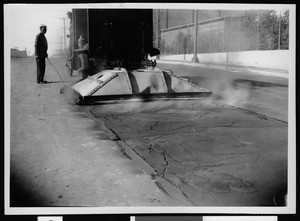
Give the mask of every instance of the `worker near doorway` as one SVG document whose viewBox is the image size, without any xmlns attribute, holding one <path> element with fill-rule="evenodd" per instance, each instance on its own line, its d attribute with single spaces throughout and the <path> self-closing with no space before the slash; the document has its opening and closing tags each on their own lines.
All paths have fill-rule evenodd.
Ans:
<svg viewBox="0 0 300 221">
<path fill-rule="evenodd" d="M 86 79 L 89 75 L 89 63 L 88 52 L 89 46 L 84 35 L 80 35 L 78 39 L 78 55 L 80 63 L 80 67 L 78 70 L 78 71 L 81 75 L 82 76 L 82 80 Z"/>
<path fill-rule="evenodd" d="M 44 84 L 48 82 L 46 81 L 44 81 L 45 70 L 46 66 L 45 60 L 48 56 L 47 52 L 48 48 L 48 45 L 47 40 L 45 36 L 45 34 L 47 31 L 47 26 L 45 25 L 41 25 L 40 28 L 40 33 L 36 36 L 35 43 L 35 54 L 37 69 L 37 83 L 40 84 Z"/>
</svg>

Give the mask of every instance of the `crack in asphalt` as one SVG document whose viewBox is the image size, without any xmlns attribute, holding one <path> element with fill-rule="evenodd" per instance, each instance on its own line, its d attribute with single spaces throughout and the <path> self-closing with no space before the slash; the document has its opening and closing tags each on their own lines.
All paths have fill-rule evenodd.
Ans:
<svg viewBox="0 0 300 221">
<path fill-rule="evenodd" d="M 155 151 L 152 149 L 153 144 L 150 144 L 149 149 L 149 154 L 153 154 L 151 153 Z"/>
<path fill-rule="evenodd" d="M 193 127 L 193 128 L 197 127 L 195 128 L 202 128 L 200 129 L 206 128 L 204 129 L 215 128 L 220 128 L 227 127 L 231 127 L 235 124 L 239 122 L 238 121 L 234 121 L 234 122 L 224 125 L 209 126 L 201 127 L 193 125 L 189 125 L 181 126 L 173 130 L 179 130 L 183 128 Z"/>
<path fill-rule="evenodd" d="M 242 153 L 217 153 L 214 155 L 251 155 L 254 153 L 249 153 L 246 152 Z"/>
<path fill-rule="evenodd" d="M 227 106 L 231 106 L 238 109 L 243 110 L 246 114 L 253 115 L 259 118 L 260 119 L 266 120 L 270 119 L 281 122 L 287 124 L 288 124 L 288 122 L 283 120 L 277 119 L 273 117 L 268 116 L 263 114 L 258 113 L 252 110 L 243 108 L 241 107 L 230 105 Z"/>
<path fill-rule="evenodd" d="M 169 165 L 169 163 L 167 159 L 166 152 L 167 151 L 163 151 L 163 154 L 162 152 L 165 164 L 165 166 L 162 173 L 162 176 L 165 177 L 165 175 L 167 168 Z"/>
<path fill-rule="evenodd" d="M 239 122 L 237 121 L 235 121 L 231 123 L 226 125 L 219 125 L 207 127 L 202 127 L 205 128 L 213 128 L 226 127 L 231 127 L 235 124 Z"/>
<path fill-rule="evenodd" d="M 177 184 L 171 181 L 171 180 L 166 177 L 166 173 L 167 169 L 170 164 L 167 158 L 168 158 L 167 153 L 166 155 L 166 151 L 163 151 L 162 153 L 163 159 L 165 163 L 164 169 L 163 170 L 161 174 L 157 173 L 158 175 L 159 176 L 166 180 L 167 181 L 173 186 L 180 191 L 181 194 L 188 199 L 189 199 L 186 193 L 184 193 L 178 185 L 175 185 Z M 151 148 L 155 145 L 154 144 L 150 144 L 149 148 L 149 152 L 150 154 L 155 151 Z M 162 137 L 163 135 L 159 136 L 154 139 L 150 141 L 156 140 Z M 157 170 L 153 168 L 156 172 L 157 172 Z M 140 156 L 139 153 L 138 155 Z M 171 158 L 170 156 L 169 158 Z"/>
<path fill-rule="evenodd" d="M 116 116 L 110 116 L 112 119 L 117 120 L 121 122 L 123 122 L 122 119 Z"/>
<path fill-rule="evenodd" d="M 145 139 L 146 143 L 152 142 L 157 140 L 163 137 L 165 135 L 163 134 L 161 135 L 154 137 L 156 138 L 150 139 L 151 138 Z M 139 137 L 142 138 L 144 137 Z M 146 135 L 145 137 L 147 137 Z"/>
<path fill-rule="evenodd" d="M 157 122 L 153 125 L 151 125 L 150 130 L 154 130 L 152 129 L 157 126 L 159 122 L 160 121 L 155 121 Z"/>
<path fill-rule="evenodd" d="M 179 130 L 185 128 L 193 127 L 197 127 L 197 125 L 183 125 L 185 126 L 180 126 L 174 129 L 175 130 Z"/>
<path fill-rule="evenodd" d="M 176 184 L 166 177 L 166 170 L 169 165 L 169 161 L 168 163 L 167 158 L 165 151 L 163 152 L 164 160 L 166 163 L 166 165 L 164 169 L 162 174 L 158 174 L 160 173 L 153 167 L 152 167 L 156 174 L 157 175 L 151 175 L 152 179 L 155 180 L 155 177 L 160 177 L 164 179 L 168 182 L 175 188 L 189 201 L 189 198 L 186 193 L 183 192 L 180 187 L 176 185 Z M 155 181 L 156 185 L 161 189 L 168 195 L 170 195 L 169 194 L 158 181 Z M 147 161 L 141 155 L 132 148 L 135 153 L 144 160 Z M 131 148 L 128 144 L 127 145 Z M 152 145 L 151 146 L 152 148 Z"/>
<path fill-rule="evenodd" d="M 257 157 L 255 160 L 247 162 L 231 163 L 227 163 L 215 164 L 201 165 L 193 167 L 196 169 L 201 168 L 213 168 L 222 166 L 226 166 L 237 165 L 249 163 L 255 162 L 259 159 Z"/>
<path fill-rule="evenodd" d="M 163 153 L 162 152 L 164 158 L 165 166 L 162 173 L 161 177 L 165 179 L 167 181 L 173 186 L 180 191 L 181 194 L 185 197 L 187 198 L 185 199 L 189 199 L 189 198 L 186 193 L 181 190 L 181 188 L 169 179 L 166 176 L 166 171 L 170 163 L 169 162 L 167 159 L 167 155 L 165 150 Z M 170 157 L 169 157 L 169 158 L 173 159 Z"/>
<path fill-rule="evenodd" d="M 166 170 L 169 165 L 169 161 L 168 163 L 167 158 L 165 151 L 163 152 L 164 160 L 166 163 L 166 165 L 164 169 L 162 174 L 159 174 L 159 173 L 155 168 L 151 166 L 151 167 L 154 171 L 154 173 L 156 173 L 151 175 L 151 179 L 155 180 L 155 176 L 156 177 L 160 177 L 167 181 L 168 182 L 175 188 L 190 202 L 191 202 L 187 194 L 181 190 L 181 188 L 174 183 L 165 176 L 166 174 Z M 126 141 L 123 141 L 128 147 L 132 149 L 135 154 L 146 162 L 146 158 L 145 160 L 136 150 L 126 143 Z M 166 190 L 160 182 L 156 181 L 155 181 L 156 185 L 163 191 L 168 195 L 169 195 L 168 191 L 166 191 Z M 133 160 L 132 157 L 131 160 Z M 163 136 L 162 134 L 161 136 Z"/>
<path fill-rule="evenodd" d="M 100 117 L 104 119 L 107 121 L 111 121 L 111 119 L 121 121 L 119 122 L 123 122 L 122 119 L 116 116 L 112 115 L 105 115 Z M 93 114 L 95 118 L 99 118 L 94 114 Z M 90 110 L 89 110 L 90 112 L 92 111 Z"/>
<path fill-rule="evenodd" d="M 158 175 L 160 176 L 168 182 L 182 194 L 185 198 L 189 200 L 189 198 L 187 194 L 183 191 L 181 190 L 180 186 L 179 186 L 175 183 L 171 181 L 171 180 L 167 178 L 165 172 L 167 171 L 165 171 L 167 168 L 169 164 L 167 160 L 166 162 L 166 157 L 164 156 L 165 157 L 164 159 L 167 164 L 165 167 L 162 175 Z"/>
</svg>

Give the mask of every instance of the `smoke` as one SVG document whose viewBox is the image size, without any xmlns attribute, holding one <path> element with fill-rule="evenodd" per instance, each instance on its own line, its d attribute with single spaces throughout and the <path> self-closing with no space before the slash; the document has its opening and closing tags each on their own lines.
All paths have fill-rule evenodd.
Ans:
<svg viewBox="0 0 300 221">
<path fill-rule="evenodd" d="M 60 94 L 64 94 L 63 95 L 66 101 L 70 104 L 74 105 L 79 103 L 80 102 L 80 98 L 81 98 L 79 94 L 80 93 L 78 93 L 69 86 L 64 86 L 64 87 L 60 89 Z"/>
<path fill-rule="evenodd" d="M 213 92 L 213 96 L 209 99 L 206 101 L 207 105 L 220 105 L 224 104 L 234 106 L 243 107 L 248 103 L 249 95 L 249 85 L 245 84 L 233 84 L 233 79 L 224 77 L 220 78 L 218 76 L 218 79 L 213 79 L 206 83 L 207 87 Z"/>
</svg>

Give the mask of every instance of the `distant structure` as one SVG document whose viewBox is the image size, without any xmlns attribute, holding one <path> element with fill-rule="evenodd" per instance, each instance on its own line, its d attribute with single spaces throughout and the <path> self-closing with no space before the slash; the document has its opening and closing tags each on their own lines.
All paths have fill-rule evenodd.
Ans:
<svg viewBox="0 0 300 221">
<path fill-rule="evenodd" d="M 252 9 L 246 10 L 209 10 L 199 9 L 195 10 L 191 9 L 153 9 L 153 45 L 161 50 L 161 55 L 182 55 L 195 54 L 216 53 L 263 50 L 287 50 L 289 43 L 289 10 L 285 10 L 278 15 L 275 10 L 256 10 Z"/>
<path fill-rule="evenodd" d="M 154 9 L 153 13 L 154 21 L 153 20 L 154 26 L 154 31 L 157 32 L 158 24 L 160 29 L 160 30 L 172 28 L 189 24 L 193 24 L 195 16 L 194 17 L 195 10 L 187 9 Z M 225 17 L 240 17 L 245 15 L 245 10 L 202 10 L 198 9 L 198 22 L 201 22 L 218 18 Z M 158 23 L 157 19 L 158 15 L 158 12 L 160 15 L 159 24 L 156 23 Z"/>
<path fill-rule="evenodd" d="M 15 48 L 12 48 L 11 51 L 11 57 L 14 58 L 23 58 L 27 57 L 27 53 L 26 49 L 22 51 L 21 51 Z"/>
<path fill-rule="evenodd" d="M 240 44 L 242 36 L 238 27 L 241 25 L 241 19 L 245 14 L 245 10 L 202 10 L 180 9 L 155 9 L 153 12 L 153 44 L 160 49 L 162 54 L 190 54 L 194 52 L 196 47 L 198 53 L 209 53 L 241 50 L 241 46 L 248 47 Z M 195 33 L 195 20 L 197 19 L 198 29 Z M 197 41 L 198 42 L 195 47 L 194 37 L 196 33 Z"/>
</svg>

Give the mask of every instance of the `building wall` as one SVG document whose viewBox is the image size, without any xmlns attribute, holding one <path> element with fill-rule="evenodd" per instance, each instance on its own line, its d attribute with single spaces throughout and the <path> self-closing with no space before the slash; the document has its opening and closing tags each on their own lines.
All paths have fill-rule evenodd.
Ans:
<svg viewBox="0 0 300 221">
<path fill-rule="evenodd" d="M 189 9 L 154 9 L 153 12 L 153 38 L 154 44 L 157 48 L 157 39 L 159 31 L 165 29 L 183 25 L 194 23 L 194 16 L 195 10 Z M 242 16 L 246 13 L 245 12 L 244 10 L 198 10 L 198 22 L 199 22 L 220 17 L 235 17 Z M 159 13 L 159 17 L 158 19 L 158 15 Z"/>
<path fill-rule="evenodd" d="M 243 42 L 248 42 L 247 36 L 243 36 L 240 31 L 240 17 L 220 17 L 214 19 L 206 20 L 198 22 L 197 49 L 197 53 L 213 53 L 220 52 L 239 51 L 244 48 L 245 44 L 240 43 Z M 160 48 L 162 54 L 177 54 L 186 53 L 184 54 L 192 53 L 194 49 L 195 28 L 193 23 L 188 25 L 166 29 L 161 31 L 161 35 Z"/>
<path fill-rule="evenodd" d="M 267 50 L 265 51 L 251 51 L 231 52 L 198 54 L 197 55 L 200 62 L 222 64 L 241 65 L 266 68 L 289 70 L 289 62 L 290 50 Z M 178 55 L 172 55 L 160 56 L 161 61 L 162 60 L 185 61 L 191 61 L 194 54 L 187 54 L 185 55 L 181 54 Z"/>
<path fill-rule="evenodd" d="M 189 24 L 194 22 L 194 13 L 195 11 L 191 9 L 160 9 L 160 25 L 161 29 L 171 28 L 174 27 L 182 25 Z M 218 18 L 219 17 L 237 17 L 242 16 L 246 13 L 245 12 L 244 10 L 198 10 L 198 22 L 210 19 Z M 158 9 L 154 9 L 153 11 L 154 23 L 153 23 L 156 30 L 157 32 L 157 25 Z"/>
</svg>

